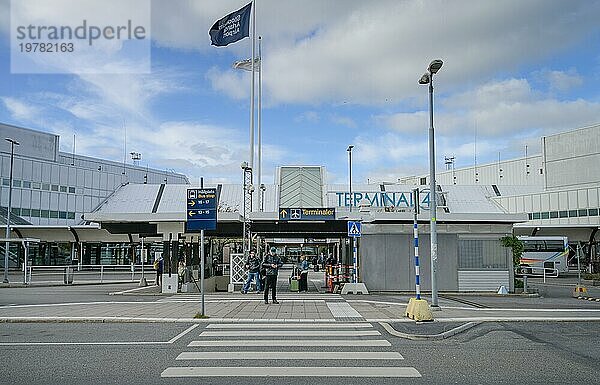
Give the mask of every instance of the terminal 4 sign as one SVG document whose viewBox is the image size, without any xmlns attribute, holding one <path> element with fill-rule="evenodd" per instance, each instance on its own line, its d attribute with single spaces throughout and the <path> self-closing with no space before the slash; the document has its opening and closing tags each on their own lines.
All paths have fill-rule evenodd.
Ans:
<svg viewBox="0 0 600 385">
<path fill-rule="evenodd" d="M 186 232 L 197 232 L 203 230 L 215 230 L 217 221 L 217 198 L 216 189 L 187 189 L 186 210 Z"/>
<path fill-rule="evenodd" d="M 335 208 L 279 208 L 279 220 L 286 221 L 322 221 L 335 220 Z"/>
</svg>

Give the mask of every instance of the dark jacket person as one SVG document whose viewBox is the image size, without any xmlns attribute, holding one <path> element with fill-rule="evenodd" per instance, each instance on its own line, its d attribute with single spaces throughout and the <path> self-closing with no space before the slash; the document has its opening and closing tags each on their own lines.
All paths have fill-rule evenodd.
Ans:
<svg viewBox="0 0 600 385">
<path fill-rule="evenodd" d="M 276 291 L 278 271 L 283 264 L 282 260 L 276 253 L 276 248 L 272 247 L 269 254 L 266 255 L 263 261 L 262 266 L 266 271 L 266 275 L 264 293 L 264 300 L 267 305 L 268 303 L 268 297 L 269 289 L 273 290 L 272 291 L 272 301 L 274 305 L 279 303 L 276 299 Z"/>
</svg>

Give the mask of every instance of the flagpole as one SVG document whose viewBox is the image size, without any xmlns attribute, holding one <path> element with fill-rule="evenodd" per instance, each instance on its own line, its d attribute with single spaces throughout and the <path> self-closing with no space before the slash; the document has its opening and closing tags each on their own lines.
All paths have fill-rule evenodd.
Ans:
<svg viewBox="0 0 600 385">
<path fill-rule="evenodd" d="M 252 170 L 254 166 L 254 104 L 255 98 L 254 94 L 255 88 L 255 76 L 254 72 L 255 68 L 254 66 L 255 50 L 255 36 L 256 14 L 255 2 L 256 1 L 252 0 L 252 19 L 251 56 L 251 92 L 250 115 L 250 147 L 249 166 Z"/>
<path fill-rule="evenodd" d="M 262 160 L 262 150 L 261 127 L 261 118 L 262 84 L 262 59 L 261 52 L 262 38 L 260 35 L 258 38 L 258 59 L 259 57 L 258 66 L 258 132 L 257 130 L 258 137 L 258 158 L 257 173 L 258 171 L 257 180 L 257 185 L 259 189 L 261 188 Z M 258 210 L 262 212 L 262 202 L 261 193 L 258 193 Z"/>
</svg>

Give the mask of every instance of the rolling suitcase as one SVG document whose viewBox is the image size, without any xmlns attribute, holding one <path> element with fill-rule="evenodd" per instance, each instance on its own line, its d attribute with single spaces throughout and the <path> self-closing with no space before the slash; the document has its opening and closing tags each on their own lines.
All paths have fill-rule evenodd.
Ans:
<svg viewBox="0 0 600 385">
<path fill-rule="evenodd" d="M 289 284 L 290 290 L 290 291 L 294 292 L 298 292 L 299 290 L 299 281 L 296 277 L 292 277 L 290 280 L 290 286 Z"/>
</svg>

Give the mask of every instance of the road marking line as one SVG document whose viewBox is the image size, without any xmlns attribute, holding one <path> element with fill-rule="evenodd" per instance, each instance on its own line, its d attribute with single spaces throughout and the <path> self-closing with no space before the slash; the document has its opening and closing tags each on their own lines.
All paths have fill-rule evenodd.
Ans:
<svg viewBox="0 0 600 385">
<path fill-rule="evenodd" d="M 199 324 L 195 324 L 191 326 L 190 327 L 168 341 L 169 345 L 173 343 L 188 333 L 194 329 L 199 326 Z"/>
<path fill-rule="evenodd" d="M 100 302 L 85 302 L 65 303 L 43 304 L 38 304 L 16 305 L 10 305 L 0 306 L 0 309 L 30 308 L 41 307 L 56 307 L 69 306 L 92 305 L 104 305 L 108 304 L 112 305 L 117 304 L 124 304 L 128 305 L 137 304 L 144 304 L 146 305 L 150 302 L 132 302 L 110 301 L 104 301 Z"/>
<path fill-rule="evenodd" d="M 205 331 L 201 332 L 200 337 L 256 337 L 291 336 L 306 337 L 310 336 L 315 337 L 340 336 L 346 337 L 371 336 L 381 335 L 380 331 L 374 330 L 297 330 L 268 330 L 255 330 L 239 331 L 235 330 L 231 331 Z"/>
<path fill-rule="evenodd" d="M 357 328 L 371 328 L 374 326 L 369 323 L 343 323 L 282 323 L 278 324 L 270 323 L 243 323 L 221 324 L 210 324 L 205 328 L 210 329 L 269 329 L 282 328 L 311 329 L 322 329 L 326 328 L 329 329 L 336 328 L 334 329 Z"/>
<path fill-rule="evenodd" d="M 182 352 L 175 360 L 260 360 L 264 359 L 275 360 L 403 360 L 404 358 L 400 353 L 396 352 L 321 352 L 317 351 L 309 352 L 305 351 L 299 352 L 259 352 L 240 351 L 236 352 Z"/>
<path fill-rule="evenodd" d="M 187 346 L 190 347 L 269 347 L 340 347 L 356 347 L 391 346 L 390 342 L 386 340 L 226 340 L 210 341 L 205 340 L 201 341 L 193 341 Z"/>
<path fill-rule="evenodd" d="M 110 295 L 122 295 L 122 294 L 134 292 L 144 290 L 149 288 L 152 286 L 147 286 L 143 287 L 139 287 L 131 289 L 121 291 L 117 292 L 112 292 L 108 294 Z"/>
<path fill-rule="evenodd" d="M 421 375 L 414 367 L 171 367 L 166 369 L 161 373 L 161 377 L 391 377 L 395 378 L 400 377 L 421 377 Z"/>
</svg>

